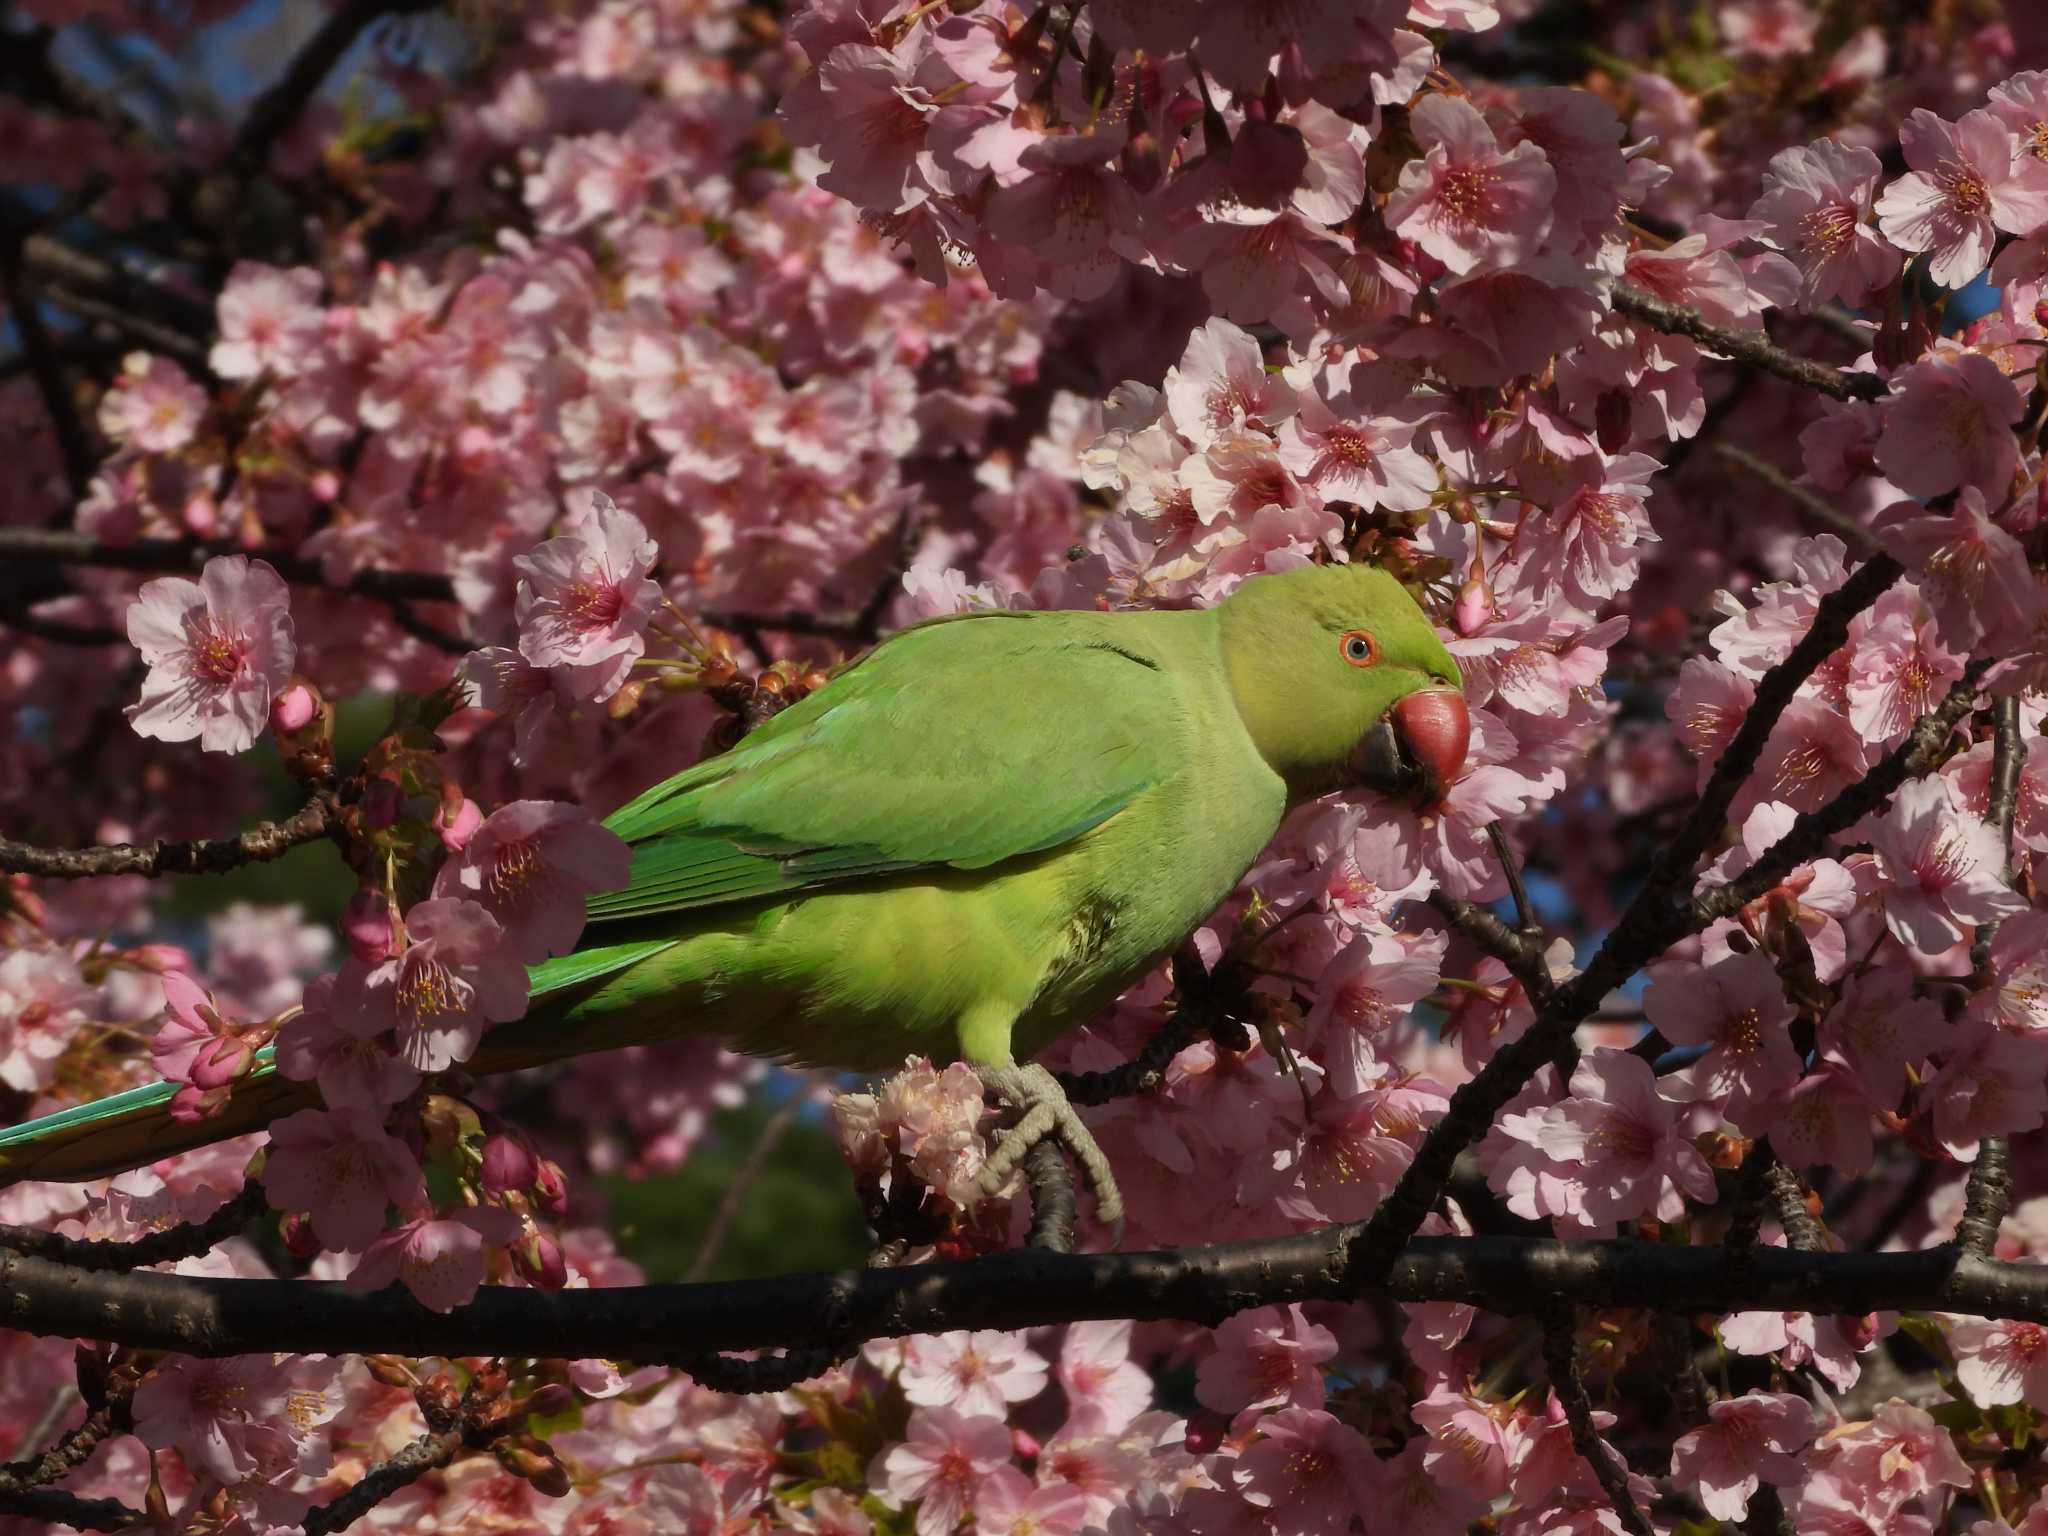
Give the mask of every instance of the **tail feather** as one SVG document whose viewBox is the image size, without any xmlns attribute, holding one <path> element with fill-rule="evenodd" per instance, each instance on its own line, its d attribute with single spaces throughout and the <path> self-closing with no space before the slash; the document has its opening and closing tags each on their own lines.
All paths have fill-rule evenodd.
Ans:
<svg viewBox="0 0 2048 1536">
<path fill-rule="evenodd" d="M 253 1072 L 237 1086 L 221 1115 L 184 1123 L 172 1118 L 168 1107 L 179 1085 L 163 1081 L 72 1107 L 0 1131 L 0 1189 L 24 1181 L 87 1182 L 107 1178 L 165 1157 L 263 1129 L 274 1120 L 321 1102 L 315 1085 L 283 1077 L 266 1048 Z M 480 1053 L 465 1069 L 480 1074 L 517 1070 L 590 1048 L 588 1036 L 561 1037 L 547 1029 L 549 1009 L 539 1009 L 498 1036 L 486 1036 Z M 673 938 L 599 946 L 545 962 L 531 971 L 533 998 L 551 998 L 616 973 L 672 946 Z"/>
</svg>

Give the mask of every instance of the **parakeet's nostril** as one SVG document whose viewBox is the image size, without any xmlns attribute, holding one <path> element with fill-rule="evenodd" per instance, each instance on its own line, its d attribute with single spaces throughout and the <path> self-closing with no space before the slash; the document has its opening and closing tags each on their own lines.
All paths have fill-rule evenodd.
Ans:
<svg viewBox="0 0 2048 1536">
<path fill-rule="evenodd" d="M 1463 694 L 1446 688 L 1409 694 L 1394 706 L 1389 717 L 1404 758 L 1420 770 L 1431 796 L 1443 794 L 1462 773 L 1470 742 L 1470 716 Z"/>
</svg>

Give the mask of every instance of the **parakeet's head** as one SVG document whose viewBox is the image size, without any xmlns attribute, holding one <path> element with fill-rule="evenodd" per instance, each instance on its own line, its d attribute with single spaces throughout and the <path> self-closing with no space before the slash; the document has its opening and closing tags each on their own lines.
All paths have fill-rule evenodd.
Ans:
<svg viewBox="0 0 2048 1536">
<path fill-rule="evenodd" d="M 1435 799 L 1462 773 L 1471 728 L 1458 669 L 1424 613 L 1395 578 L 1372 565 L 1315 566 L 1249 579 L 1221 607 L 1225 664 L 1238 708 L 1260 752 L 1297 794 L 1314 794 L 1355 785 Z"/>
</svg>

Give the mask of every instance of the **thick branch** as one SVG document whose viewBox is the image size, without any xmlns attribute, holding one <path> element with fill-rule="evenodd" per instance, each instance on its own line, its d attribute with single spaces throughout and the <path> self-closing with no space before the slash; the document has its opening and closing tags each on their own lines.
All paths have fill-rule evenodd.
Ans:
<svg viewBox="0 0 2048 1536">
<path fill-rule="evenodd" d="M 132 874 L 148 876 L 221 873 L 249 863 L 274 861 L 294 847 L 326 837 L 332 826 L 333 807 L 324 799 L 316 799 L 285 822 L 261 823 L 235 836 L 196 841 L 106 845 L 74 849 L 41 848 L 0 837 L 0 872 L 65 879 Z"/>
<path fill-rule="evenodd" d="M 711 1283 L 558 1291 L 492 1287 L 448 1314 L 426 1310 L 399 1288 L 358 1296 L 337 1283 L 251 1280 L 95 1271 L 0 1251 L 0 1284 L 12 1329 L 43 1336 L 82 1337 L 203 1356 L 274 1352 L 351 1353 L 371 1347 L 412 1356 L 597 1357 L 685 1365 L 716 1350 L 842 1348 L 870 1339 L 958 1329 L 1010 1329 L 1092 1319 L 1176 1319 L 1212 1324 L 1248 1306 L 1315 1299 L 1354 1300 L 1367 1293 L 1359 1260 L 1368 1229 L 1352 1223 L 1284 1237 L 1172 1251 L 1068 1255 L 1022 1248 L 968 1261 Z M 1688 1247 L 1627 1241 L 1569 1242 L 1493 1236 L 1413 1238 L 1373 1289 L 1396 1301 L 1462 1301 L 1506 1315 L 1537 1313 L 1553 1305 L 1644 1308 L 1670 1312 L 1939 1310 L 2048 1322 L 2048 1266 L 2001 1263 L 1945 1248 L 1885 1253 L 1813 1253 L 1761 1247 L 1738 1263 L 1719 1245 Z"/>
<path fill-rule="evenodd" d="M 112 1499 L 87 1499 L 60 1489 L 36 1488 L 0 1495 L 0 1515 L 22 1517 L 87 1530 L 114 1532 L 146 1528 L 145 1512 Z"/>
<path fill-rule="evenodd" d="M 1794 354 L 1772 343 L 1763 331 L 1742 331 L 1712 323 L 1696 310 L 1622 284 L 1616 284 L 1610 293 L 1614 312 L 1661 332 L 1687 337 L 1715 353 L 1843 401 L 1880 399 L 1888 390 L 1886 382 L 1876 374 L 1844 371 L 1827 364 Z"/>
</svg>

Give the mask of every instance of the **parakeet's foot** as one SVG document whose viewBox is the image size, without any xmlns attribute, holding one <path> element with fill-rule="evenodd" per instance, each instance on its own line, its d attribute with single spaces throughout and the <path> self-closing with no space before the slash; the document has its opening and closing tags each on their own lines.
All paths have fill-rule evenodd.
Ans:
<svg viewBox="0 0 2048 1536">
<path fill-rule="evenodd" d="M 1097 1219 L 1121 1236 L 1124 1205 L 1108 1160 L 1051 1072 L 1034 1062 L 1021 1065 L 977 1065 L 976 1069 L 985 1084 L 1022 1111 L 1022 1119 L 1002 1135 L 979 1176 L 983 1190 L 993 1195 L 1004 1183 L 1033 1146 L 1050 1136 L 1056 1138 L 1073 1156 L 1094 1195 Z"/>
</svg>

